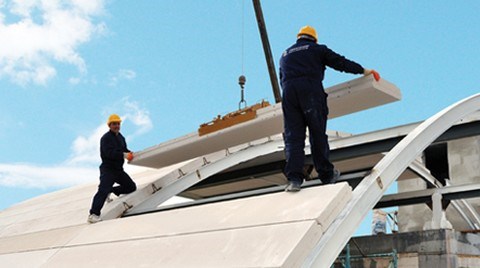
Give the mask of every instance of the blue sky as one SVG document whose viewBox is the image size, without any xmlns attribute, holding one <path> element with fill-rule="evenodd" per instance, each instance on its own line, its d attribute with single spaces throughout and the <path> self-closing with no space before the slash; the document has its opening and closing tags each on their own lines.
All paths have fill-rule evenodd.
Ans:
<svg viewBox="0 0 480 268">
<path fill-rule="evenodd" d="M 98 181 L 98 139 L 107 129 L 105 122 L 110 113 L 118 113 L 125 119 L 122 129 L 131 150 L 136 151 L 197 130 L 199 124 L 209 121 L 218 114 L 223 114 L 237 109 L 240 96 L 237 77 L 243 73 L 247 79 L 245 94 L 249 105 L 264 99 L 274 102 L 261 43 L 251 1 L 175 1 L 171 0 L 153 1 L 82 0 L 62 1 L 18 1 L 0 0 L 0 152 L 0 210 L 40 194 L 75 185 Z M 403 91 L 403 101 L 329 121 L 329 128 L 354 133 L 361 133 L 423 120 L 456 101 L 479 92 L 480 1 L 266 1 L 262 4 L 271 46 L 277 68 L 279 57 L 284 49 L 292 44 L 300 27 L 309 24 L 317 29 L 320 42 L 368 68 L 376 69 L 386 79 L 394 83 Z M 326 87 L 357 77 L 328 70 L 324 83 Z"/>
</svg>

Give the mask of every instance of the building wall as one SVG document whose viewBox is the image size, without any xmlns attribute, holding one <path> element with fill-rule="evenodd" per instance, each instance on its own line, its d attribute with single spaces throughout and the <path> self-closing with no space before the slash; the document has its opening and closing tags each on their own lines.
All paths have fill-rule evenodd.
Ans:
<svg viewBox="0 0 480 268">
<path fill-rule="evenodd" d="M 451 183 L 454 185 L 459 185 L 471 183 L 476 183 L 480 182 L 480 136 L 466 138 L 450 141 L 448 144 L 448 159 Z M 466 230 L 470 228 L 452 206 L 447 207 L 447 218 L 457 230 Z M 474 207 L 476 211 L 480 211 L 480 198 L 465 199 Z"/>
<path fill-rule="evenodd" d="M 398 268 L 423 268 L 427 267 L 444 268 L 467 268 L 480 267 L 480 234 L 472 233 L 466 233 L 453 230 L 439 229 L 441 230 L 433 230 L 369 236 L 357 237 L 351 239 L 347 248 L 352 259 L 351 263 L 351 267 L 368 267 L 383 268 L 388 267 L 389 263 L 395 261 L 392 253 L 396 252 L 397 262 Z M 348 262 L 346 258 L 346 249 L 340 255 L 343 261 Z M 338 261 L 336 267 L 342 267 Z"/>
<path fill-rule="evenodd" d="M 450 141 L 448 144 L 448 157 L 450 173 L 451 179 L 453 184 L 463 184 L 475 182 L 480 182 L 480 136 L 475 136 L 477 137 L 473 137 Z"/>
<path fill-rule="evenodd" d="M 480 182 L 480 136 L 472 137 L 449 141 L 447 145 L 448 149 L 448 155 L 449 175 L 452 185 L 459 185 Z M 424 204 L 410 206 L 400 207 L 398 216 L 399 232 L 419 231 L 423 229 L 425 222 L 430 221 L 432 216 L 431 210 Z M 403 192 L 426 189 L 426 183 L 419 178 L 414 179 L 398 181 L 398 191 Z M 456 230 L 465 230 L 470 229 L 468 225 L 454 208 L 450 205 L 447 209 L 447 218 Z M 466 199 L 475 209 L 476 211 L 480 211 L 480 198 Z"/>
<path fill-rule="evenodd" d="M 424 204 L 420 204 L 416 205 L 408 206 L 403 206 L 399 207 L 398 212 L 398 227 L 399 232 L 404 232 L 419 231 L 423 230 L 424 222 L 430 221 L 432 217 L 432 212 L 428 206 Z M 405 192 L 426 189 L 426 184 L 421 178 L 417 178 L 399 181 L 398 182 L 398 192 Z"/>
</svg>

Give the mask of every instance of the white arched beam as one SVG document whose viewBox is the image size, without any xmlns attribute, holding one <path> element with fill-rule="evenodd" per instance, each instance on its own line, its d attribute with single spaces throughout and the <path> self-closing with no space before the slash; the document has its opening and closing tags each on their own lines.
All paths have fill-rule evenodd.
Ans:
<svg viewBox="0 0 480 268">
<path fill-rule="evenodd" d="M 128 210 L 124 215 L 129 215 L 148 212 L 154 209 L 165 201 L 187 189 L 203 180 L 207 179 L 211 176 L 238 164 L 261 156 L 266 155 L 283 150 L 283 140 L 269 140 L 262 144 L 253 145 L 237 152 L 231 153 L 216 161 L 207 164 L 186 175 L 180 179 L 154 193 L 148 199 Z"/>
<path fill-rule="evenodd" d="M 455 123 L 466 116 L 478 110 L 480 106 L 480 94 L 476 94 L 452 105 L 443 110 L 422 123 L 411 132 L 394 147 L 371 171 L 354 190 L 352 198 L 344 209 L 323 235 L 319 242 L 315 246 L 303 263 L 303 267 L 329 267 L 334 261 L 367 214 L 375 205 L 380 199 L 388 188 L 423 150 Z"/>
</svg>

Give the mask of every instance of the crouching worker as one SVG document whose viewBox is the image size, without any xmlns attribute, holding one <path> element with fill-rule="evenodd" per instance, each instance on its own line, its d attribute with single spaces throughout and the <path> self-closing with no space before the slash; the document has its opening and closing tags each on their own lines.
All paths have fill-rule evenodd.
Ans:
<svg viewBox="0 0 480 268">
<path fill-rule="evenodd" d="M 100 216 L 102 207 L 112 191 L 117 196 L 130 193 L 136 191 L 136 184 L 123 169 L 124 159 L 125 157 L 130 162 L 133 158 L 133 154 L 127 147 L 125 139 L 120 132 L 121 119 L 118 115 L 112 114 L 108 119 L 107 124 L 109 128 L 109 131 L 103 135 L 100 141 L 100 151 L 102 162 L 100 166 L 100 182 L 97 192 L 93 198 L 90 214 L 88 218 L 88 223 L 95 223 L 101 220 Z M 118 186 L 113 187 L 114 183 L 118 183 Z"/>
</svg>

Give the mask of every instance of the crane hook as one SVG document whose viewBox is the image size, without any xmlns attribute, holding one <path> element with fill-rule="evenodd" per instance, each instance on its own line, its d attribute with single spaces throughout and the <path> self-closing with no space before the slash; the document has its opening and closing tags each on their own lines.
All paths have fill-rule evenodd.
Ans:
<svg viewBox="0 0 480 268">
<path fill-rule="evenodd" d="M 244 86 L 246 82 L 246 77 L 243 75 L 241 75 L 238 80 L 238 82 L 241 88 L 241 99 L 239 103 L 239 110 L 241 110 L 242 103 L 244 104 L 244 108 L 248 107 L 247 106 L 247 103 L 245 99 L 244 98 Z"/>
</svg>

